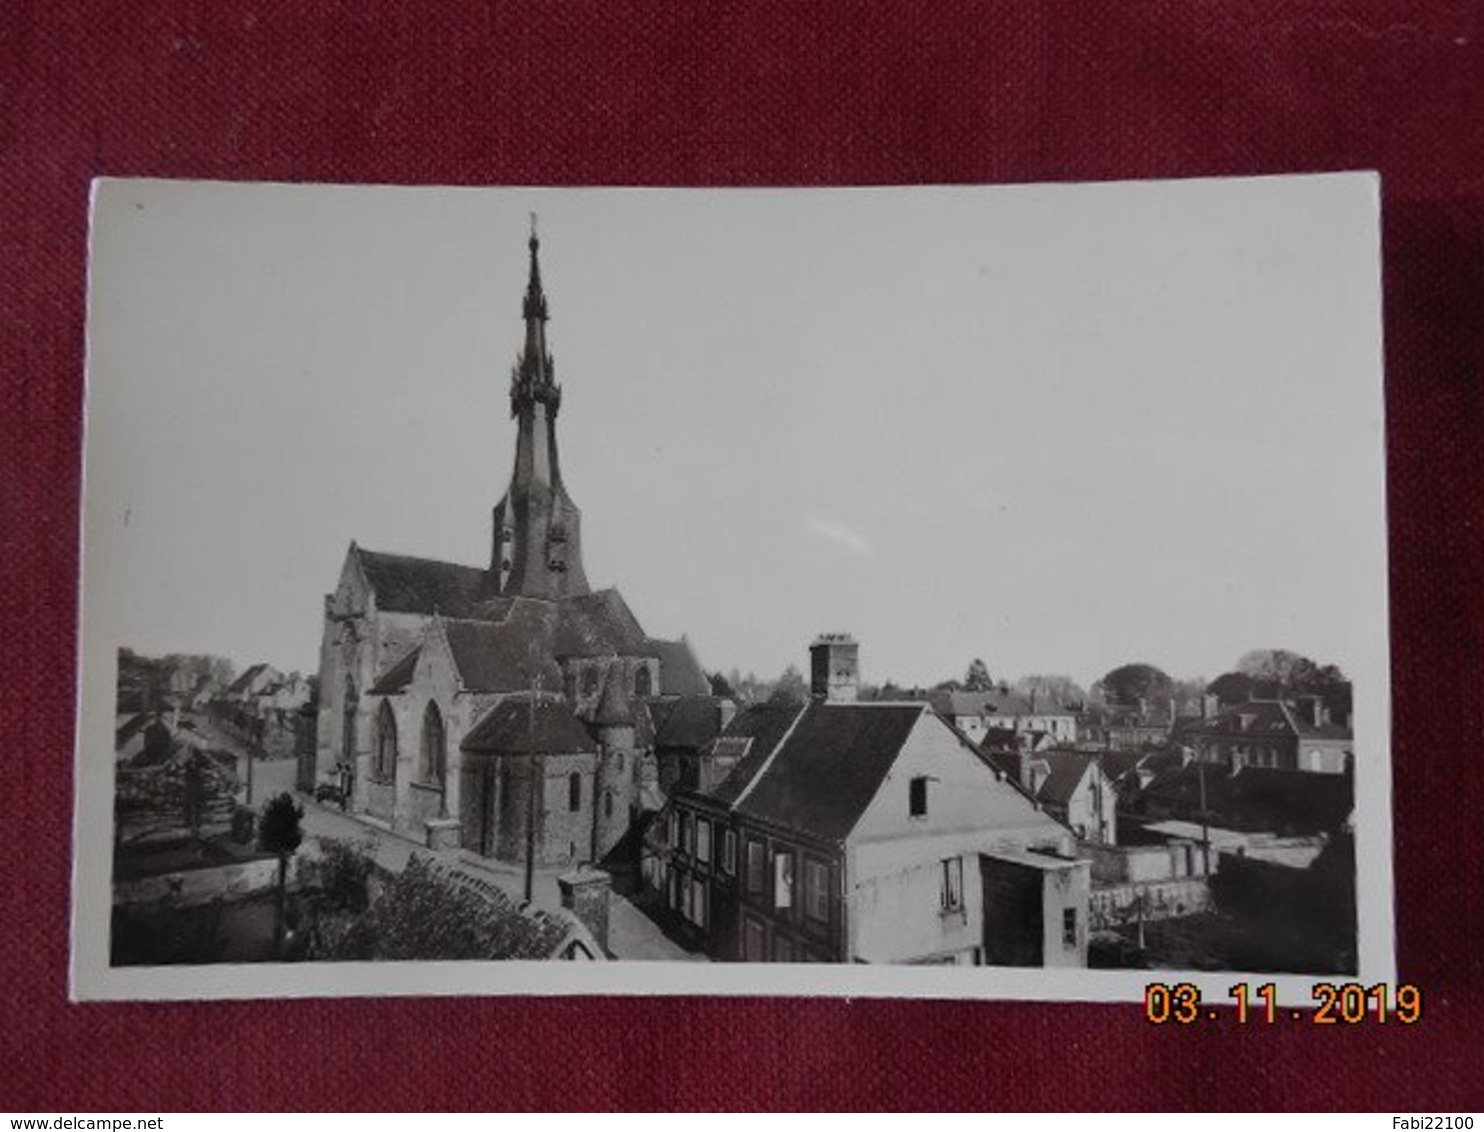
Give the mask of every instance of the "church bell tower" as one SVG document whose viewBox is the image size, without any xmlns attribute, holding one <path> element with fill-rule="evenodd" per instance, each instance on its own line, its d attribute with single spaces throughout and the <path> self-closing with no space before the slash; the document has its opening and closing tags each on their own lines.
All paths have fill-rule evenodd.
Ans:
<svg viewBox="0 0 1484 1132">
<path fill-rule="evenodd" d="M 538 238 L 533 214 L 529 243 L 529 279 L 523 305 L 526 343 L 511 372 L 510 406 L 518 428 L 515 464 L 509 488 L 493 513 L 493 550 L 490 574 L 497 579 L 498 594 L 553 600 L 590 593 L 581 558 L 580 513 L 561 482 L 555 425 L 561 401 L 561 388 L 555 381 L 554 363 L 546 342 L 548 308 L 541 281 Z"/>
</svg>

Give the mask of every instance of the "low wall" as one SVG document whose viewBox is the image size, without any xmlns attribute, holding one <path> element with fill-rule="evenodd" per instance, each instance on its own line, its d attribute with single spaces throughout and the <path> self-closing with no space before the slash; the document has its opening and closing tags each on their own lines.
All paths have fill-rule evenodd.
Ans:
<svg viewBox="0 0 1484 1132">
<path fill-rule="evenodd" d="M 1093 930 L 1104 930 L 1135 923 L 1169 919 L 1204 912 L 1213 906 L 1208 881 L 1200 876 L 1180 879 L 1092 888 L 1089 901 L 1090 920 Z"/>
<path fill-rule="evenodd" d="M 116 906 L 167 901 L 175 906 L 188 906 L 206 903 L 216 899 L 240 899 L 257 892 L 272 889 L 277 883 L 278 862 L 276 858 L 266 858 L 211 867 L 187 870 L 119 882 L 114 885 L 113 902 Z M 289 880 L 292 885 L 297 869 L 297 856 L 289 861 Z"/>
</svg>

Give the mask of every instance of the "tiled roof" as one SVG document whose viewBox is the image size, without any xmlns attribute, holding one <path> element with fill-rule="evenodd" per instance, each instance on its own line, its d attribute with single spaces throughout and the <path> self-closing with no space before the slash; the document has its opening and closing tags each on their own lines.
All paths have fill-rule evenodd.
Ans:
<svg viewBox="0 0 1484 1132">
<path fill-rule="evenodd" d="M 1291 735 L 1321 739 L 1346 739 L 1351 737 L 1350 729 L 1330 723 L 1317 726 L 1301 712 L 1278 700 L 1253 700 L 1224 710 L 1212 717 L 1194 724 L 1187 732 L 1191 737 L 1218 737 Z M 1245 729 L 1242 723 L 1244 716 L 1249 720 Z"/>
<path fill-rule="evenodd" d="M 1098 754 L 1103 772 L 1109 779 L 1116 779 L 1139 766 L 1149 756 L 1148 752 L 1142 750 L 1105 751 Z"/>
<path fill-rule="evenodd" d="M 931 693 L 929 699 L 936 711 L 946 717 L 973 716 L 1071 716 L 1074 712 L 1052 702 L 1032 704 L 1028 697 L 996 689 L 981 691 L 940 691 Z"/>
<path fill-rule="evenodd" d="M 698 750 L 717 737 L 720 731 L 720 703 L 711 695 L 687 695 L 673 699 L 653 701 L 651 708 L 658 708 L 655 741 L 658 746 Z"/>
<path fill-rule="evenodd" d="M 620 725 L 633 723 L 634 718 L 628 693 L 627 677 L 622 666 L 616 662 L 609 665 L 601 694 L 592 718 L 593 723 L 600 725 Z"/>
<path fill-rule="evenodd" d="M 411 684 L 421 652 L 421 646 L 416 646 L 401 657 L 383 674 L 370 690 L 371 695 L 395 695 L 403 692 Z"/>
<path fill-rule="evenodd" d="M 502 698 L 480 721 L 460 745 L 466 751 L 499 754 L 562 754 L 596 751 L 596 744 L 560 696 L 538 693 L 535 708 L 535 744 L 532 748 L 531 698 L 529 693 L 519 693 Z"/>
<path fill-rule="evenodd" d="M 1049 773 L 1037 792 L 1037 799 L 1044 803 L 1065 806 L 1071 801 L 1088 771 L 1089 766 L 1096 761 L 1093 756 L 1074 752 L 1045 752 L 1035 757 L 1047 766 Z"/>
<path fill-rule="evenodd" d="M 247 668 L 228 688 L 228 693 L 238 693 L 248 691 L 253 681 L 269 667 L 266 663 L 258 663 Z"/>
<path fill-rule="evenodd" d="M 504 623 L 457 620 L 444 621 L 444 630 L 464 688 L 473 692 L 513 692 L 529 690 L 534 675 L 539 675 L 543 689 L 554 690 L 562 687 L 562 673 L 544 646 L 544 620 L 538 615 L 523 617 L 515 610 Z"/>
<path fill-rule="evenodd" d="M 645 643 L 647 654 L 657 657 L 660 663 L 659 689 L 662 695 L 703 696 L 711 694 L 710 683 L 688 642 L 683 639 L 674 641 L 650 638 Z"/>
<path fill-rule="evenodd" d="M 556 657 L 603 655 L 634 656 L 652 655 L 644 650 L 646 636 L 617 589 L 609 588 L 589 594 L 570 598 L 560 602 L 560 615 L 553 647 Z"/>
<path fill-rule="evenodd" d="M 876 793 L 925 709 L 919 704 L 836 704 L 812 702 L 767 765 L 756 775 L 749 790 L 736 807 L 738 814 L 799 831 L 826 841 L 844 840 Z"/>
<path fill-rule="evenodd" d="M 436 612 L 453 617 L 467 617 L 479 601 L 492 595 L 490 575 L 485 570 L 433 560 L 374 552 L 357 547 L 356 554 L 362 570 L 375 593 L 377 608 L 384 611 L 429 614 Z"/>
<path fill-rule="evenodd" d="M 750 706 L 740 711 L 722 732 L 722 737 L 752 739 L 751 744 L 745 756 L 740 760 L 727 777 L 710 792 L 709 796 L 721 804 L 730 806 L 760 769 L 786 732 L 804 709 L 802 705 L 772 702 Z"/>
</svg>

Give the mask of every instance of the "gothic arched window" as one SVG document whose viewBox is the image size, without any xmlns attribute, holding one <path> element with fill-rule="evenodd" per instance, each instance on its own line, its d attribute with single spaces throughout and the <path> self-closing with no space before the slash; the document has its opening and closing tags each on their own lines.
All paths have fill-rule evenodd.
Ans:
<svg viewBox="0 0 1484 1132">
<path fill-rule="evenodd" d="M 443 718 L 436 704 L 430 701 L 424 712 L 421 741 L 421 768 L 424 781 L 443 786 L 446 774 L 446 736 Z"/>
<path fill-rule="evenodd" d="M 651 695 L 652 680 L 648 666 L 642 665 L 635 672 L 634 695 L 641 697 L 647 697 Z"/>
<path fill-rule="evenodd" d="M 357 743 L 356 726 L 357 718 L 358 696 L 353 679 L 347 678 L 343 708 L 342 727 L 342 750 L 343 760 L 347 763 L 353 764 L 356 755 Z"/>
<path fill-rule="evenodd" d="M 605 792 L 604 797 L 604 814 L 605 818 L 611 818 L 613 814 L 613 797 L 611 792 Z"/>
<path fill-rule="evenodd" d="M 376 777 L 386 781 L 395 780 L 396 765 L 398 754 L 397 728 L 394 714 L 389 703 L 383 700 L 377 717 L 375 759 Z"/>
<path fill-rule="evenodd" d="M 579 772 L 572 772 L 569 776 L 569 810 L 574 813 L 581 809 L 581 776 Z"/>
</svg>

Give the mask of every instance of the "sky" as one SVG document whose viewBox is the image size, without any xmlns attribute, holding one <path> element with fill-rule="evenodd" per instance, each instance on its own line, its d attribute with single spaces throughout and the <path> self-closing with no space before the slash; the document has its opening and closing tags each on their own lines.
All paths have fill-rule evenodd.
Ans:
<svg viewBox="0 0 1484 1132">
<path fill-rule="evenodd" d="M 95 646 L 211 653 L 311 672 L 317 668 L 323 606 L 352 539 L 371 549 L 487 565 L 491 508 L 505 491 L 515 450 L 507 381 L 521 342 L 529 212 L 538 211 L 551 346 L 564 396 L 558 428 L 564 481 L 582 511 L 586 572 L 594 586 L 616 585 L 652 636 L 687 635 L 706 668 L 776 675 L 821 631 L 851 631 L 860 642 L 864 680 L 935 683 L 982 657 L 997 678 L 1066 672 L 1085 685 L 1120 663 L 1146 660 L 1179 677 L 1215 677 L 1251 648 L 1283 647 L 1353 670 L 1385 663 L 1385 554 L 1376 182 L 1365 175 L 1096 185 L 834 190 L 510 190 L 300 186 L 109 180 L 96 188 L 90 281 L 84 619 Z"/>
</svg>

